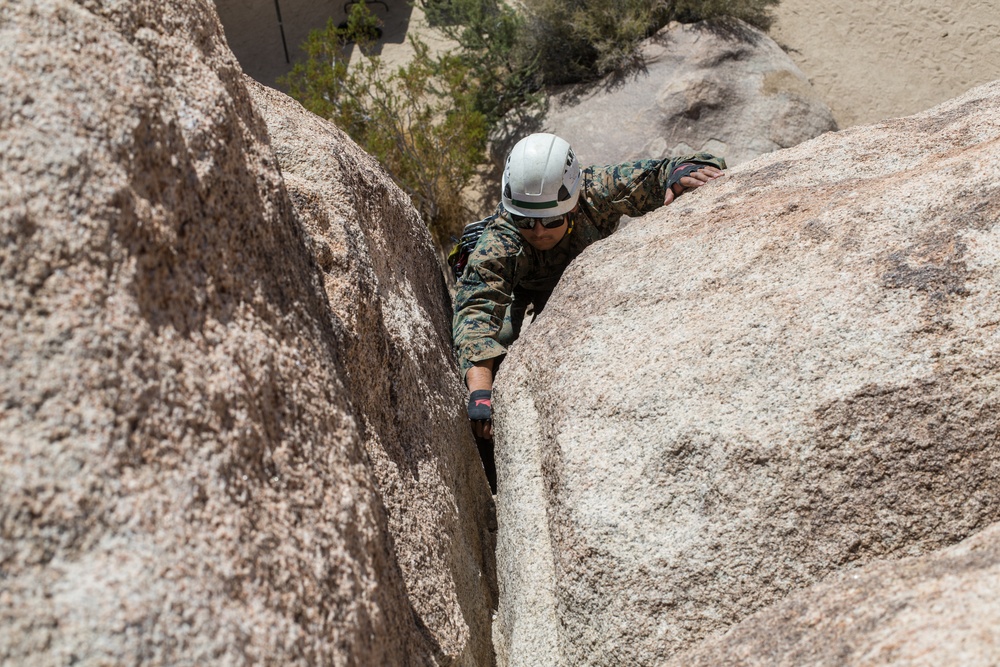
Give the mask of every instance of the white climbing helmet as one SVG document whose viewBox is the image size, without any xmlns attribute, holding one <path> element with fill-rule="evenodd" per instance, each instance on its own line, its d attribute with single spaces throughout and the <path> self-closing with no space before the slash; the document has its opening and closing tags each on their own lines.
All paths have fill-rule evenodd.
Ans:
<svg viewBox="0 0 1000 667">
<path fill-rule="evenodd" d="M 579 197 L 581 170 L 576 157 L 569 143 L 556 135 L 545 133 L 538 133 L 527 136 L 518 142 L 507 157 L 502 180 L 502 204 L 512 214 L 526 217 L 539 218 L 558 216 L 570 212 L 576 205 Z"/>
</svg>

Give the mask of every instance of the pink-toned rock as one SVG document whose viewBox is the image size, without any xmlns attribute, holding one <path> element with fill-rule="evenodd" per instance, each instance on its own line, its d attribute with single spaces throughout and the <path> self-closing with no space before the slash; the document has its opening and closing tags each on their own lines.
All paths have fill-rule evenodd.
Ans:
<svg viewBox="0 0 1000 667">
<path fill-rule="evenodd" d="M 836 574 L 817 585 L 795 594 L 734 626 L 721 638 L 708 640 L 671 661 L 670 665 L 689 667 L 727 665 L 735 667 L 794 667 L 813 664 L 819 667 L 908 665 L 926 667 L 957 664 L 966 667 L 989 667 L 1000 664 L 1000 525 L 995 525 L 953 547 L 925 556 L 893 562 L 882 562 Z"/>
<path fill-rule="evenodd" d="M 324 249 L 304 230 L 315 222 L 298 196 L 309 187 L 286 186 L 268 135 L 208 1 L 28 0 L 0 4 L 0 235 L 0 654 L 0 664 L 75 664 L 489 664 L 489 498 L 469 435 L 461 436 L 456 372 L 447 355 L 447 302 L 427 236 L 403 198 L 373 162 L 345 139 L 336 150 L 327 136 L 315 158 L 338 160 L 322 196 L 337 190 L 345 199 L 316 205 L 331 212 L 329 238 L 349 239 L 345 247 Z M 374 245 L 396 233 L 411 253 L 398 271 Z M 337 274 L 355 295 L 332 307 L 322 284 Z M 419 362 L 441 375 L 430 383 L 413 374 Z M 339 274 L 317 270 L 333 261 L 349 265 Z M 367 238 L 348 238 L 358 227 Z"/>
<path fill-rule="evenodd" d="M 682 650 L 838 570 L 876 560 L 915 556 L 951 545 L 1000 519 L 1000 159 L 1000 80 L 920 115 L 832 134 L 758 158 L 732 170 L 728 178 L 692 192 L 590 248 L 569 267 L 543 313 L 512 348 L 498 375 L 495 396 L 499 483 L 497 564 L 501 596 L 494 637 L 501 665 L 662 664 Z"/>
<path fill-rule="evenodd" d="M 429 234 L 406 195 L 394 186 L 384 170 L 336 127 L 308 112 L 288 96 L 246 78 L 246 82 L 257 107 L 267 123 L 277 159 L 300 221 L 309 233 L 333 313 L 346 330 L 342 351 L 348 393 L 358 411 L 365 445 L 389 519 L 389 524 L 413 610 L 429 628 L 442 654 L 463 664 L 486 665 L 491 663 L 490 613 L 495 603 L 494 539 L 487 529 L 495 526 L 492 501 L 463 407 L 466 396 L 451 352 L 450 305 L 446 286 Z"/>
</svg>

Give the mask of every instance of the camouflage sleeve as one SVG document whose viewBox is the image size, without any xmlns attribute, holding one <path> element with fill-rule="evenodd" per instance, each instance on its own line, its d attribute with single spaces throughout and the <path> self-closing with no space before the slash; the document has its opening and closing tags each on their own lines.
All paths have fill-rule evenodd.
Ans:
<svg viewBox="0 0 1000 667">
<path fill-rule="evenodd" d="M 453 337 L 463 381 L 468 370 L 475 362 L 502 356 L 508 351 L 498 340 L 507 309 L 512 299 L 518 247 L 502 235 L 487 231 L 481 237 L 457 286 L 453 327 Z"/>
<path fill-rule="evenodd" d="M 725 160 L 705 152 L 677 157 L 660 159 L 648 159 L 615 165 L 588 167 L 584 172 L 584 195 L 598 214 L 595 221 L 602 234 L 610 234 L 622 215 L 636 217 L 654 210 L 663 205 L 668 180 L 672 171 L 682 163 L 703 164 L 725 169 Z"/>
</svg>

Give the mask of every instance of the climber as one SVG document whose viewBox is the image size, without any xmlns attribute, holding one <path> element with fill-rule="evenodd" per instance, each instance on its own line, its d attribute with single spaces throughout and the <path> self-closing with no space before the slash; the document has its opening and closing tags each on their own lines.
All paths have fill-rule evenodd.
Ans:
<svg viewBox="0 0 1000 667">
<path fill-rule="evenodd" d="M 502 178 L 501 202 L 492 216 L 466 228 L 464 255 L 458 245 L 449 262 L 461 269 L 456 294 L 453 336 L 462 375 L 470 392 L 467 409 L 491 487 L 497 487 L 493 462 L 491 390 L 498 365 L 518 335 L 529 306 L 537 317 L 567 265 L 589 245 L 614 233 L 623 215 L 638 216 L 672 202 L 683 193 L 722 176 L 725 160 L 703 153 L 682 157 L 640 160 L 616 165 L 581 167 L 569 143 L 556 135 L 539 133 L 520 140 L 507 157 Z"/>
</svg>

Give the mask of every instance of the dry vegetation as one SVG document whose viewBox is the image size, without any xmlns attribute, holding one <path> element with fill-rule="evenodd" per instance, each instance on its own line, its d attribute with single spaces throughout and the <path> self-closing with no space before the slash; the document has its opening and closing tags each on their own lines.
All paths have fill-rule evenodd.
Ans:
<svg viewBox="0 0 1000 667">
<path fill-rule="evenodd" d="M 487 144 L 513 112 L 533 113 L 543 108 L 545 86 L 592 80 L 641 65 L 638 48 L 640 42 L 670 21 L 692 22 L 730 16 L 767 29 L 771 20 L 769 10 L 780 0 L 526 0 L 518 10 L 500 0 L 425 0 L 425 11 L 430 22 L 460 45 L 454 52 L 433 56 L 420 40 L 411 38 L 417 55 L 407 66 L 391 71 L 365 49 L 377 35 L 377 19 L 360 3 L 355 4 L 345 28 L 330 23 L 325 30 L 313 32 L 304 47 L 309 56 L 284 81 L 292 95 L 312 111 L 336 123 L 384 164 L 396 182 L 410 195 L 438 243 L 444 248 L 470 218 L 460 196 L 479 168 L 497 157 L 488 155 Z M 358 43 L 367 56 L 349 69 L 347 57 L 351 43 Z"/>
</svg>

